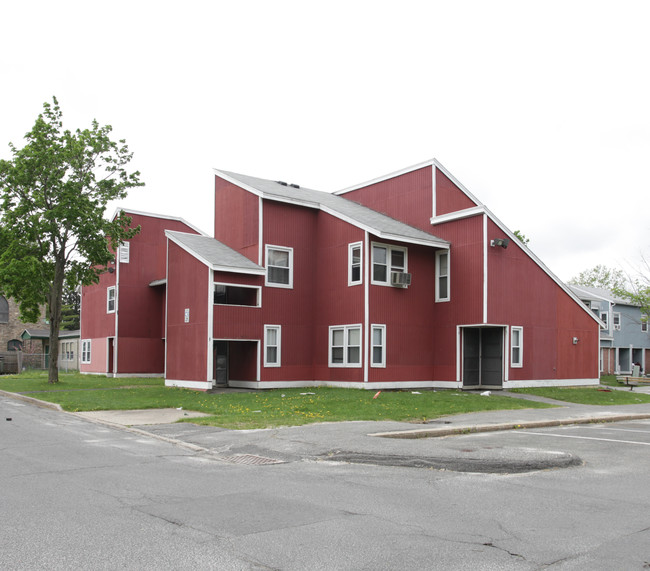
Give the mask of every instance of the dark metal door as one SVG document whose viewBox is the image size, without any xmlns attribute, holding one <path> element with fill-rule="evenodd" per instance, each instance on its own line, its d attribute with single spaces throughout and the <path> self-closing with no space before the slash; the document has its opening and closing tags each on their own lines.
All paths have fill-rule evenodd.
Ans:
<svg viewBox="0 0 650 571">
<path fill-rule="evenodd" d="M 228 386 L 228 341 L 214 341 L 214 377 L 216 386 Z"/>
<path fill-rule="evenodd" d="M 463 329 L 463 372 L 462 376 L 464 388 L 477 388 L 482 386 L 501 387 L 503 375 L 503 328 L 499 327 L 469 327 Z"/>
<path fill-rule="evenodd" d="M 476 387 L 480 385 L 480 329 L 476 328 L 463 328 L 463 387 Z"/>
</svg>

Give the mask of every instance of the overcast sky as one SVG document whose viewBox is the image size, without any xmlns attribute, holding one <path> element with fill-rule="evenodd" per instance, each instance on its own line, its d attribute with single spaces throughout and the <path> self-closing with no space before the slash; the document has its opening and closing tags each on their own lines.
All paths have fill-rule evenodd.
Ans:
<svg viewBox="0 0 650 571">
<path fill-rule="evenodd" d="M 563 280 L 599 263 L 612 266 L 637 260 L 641 251 L 650 252 L 650 2 L 645 1 L 381 1 L 151 1 L 76 2 L 23 0 L 3 4 L 0 40 L 0 158 L 10 158 L 8 141 L 20 146 L 46 101 L 58 97 L 67 129 L 87 128 L 93 118 L 113 126 L 115 138 L 125 138 L 135 156 L 131 167 L 140 170 L 146 187 L 133 190 L 121 206 L 179 216 L 212 234 L 212 167 L 292 183 L 319 190 L 335 191 L 435 157 L 512 230 L 519 229 L 530 239 L 530 248 Z"/>
</svg>

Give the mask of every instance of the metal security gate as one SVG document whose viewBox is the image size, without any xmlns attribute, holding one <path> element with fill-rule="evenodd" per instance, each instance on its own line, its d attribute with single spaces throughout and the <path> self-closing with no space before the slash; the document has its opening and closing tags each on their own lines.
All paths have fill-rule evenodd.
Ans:
<svg viewBox="0 0 650 571">
<path fill-rule="evenodd" d="M 505 327 L 466 327 L 462 329 L 463 365 L 462 377 L 463 381 L 463 388 L 503 388 L 503 353 L 504 333 Z"/>
</svg>

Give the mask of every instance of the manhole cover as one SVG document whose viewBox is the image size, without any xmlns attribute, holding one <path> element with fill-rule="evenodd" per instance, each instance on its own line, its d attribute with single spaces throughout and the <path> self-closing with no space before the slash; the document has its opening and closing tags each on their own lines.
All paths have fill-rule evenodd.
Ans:
<svg viewBox="0 0 650 571">
<path fill-rule="evenodd" d="M 227 462 L 235 464 L 258 465 L 278 464 L 285 463 L 285 461 L 266 457 L 249 454 L 235 454 L 228 456 L 218 456 L 218 459 Z"/>
</svg>

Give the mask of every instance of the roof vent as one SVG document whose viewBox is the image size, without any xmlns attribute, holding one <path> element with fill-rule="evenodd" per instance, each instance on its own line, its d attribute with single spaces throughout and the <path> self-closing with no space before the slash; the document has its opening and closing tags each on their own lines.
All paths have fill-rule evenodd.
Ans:
<svg viewBox="0 0 650 571">
<path fill-rule="evenodd" d="M 279 184 L 283 186 L 288 186 L 288 184 L 286 182 L 282 181 L 275 181 Z"/>
<path fill-rule="evenodd" d="M 294 188 L 299 189 L 300 187 L 299 185 L 292 183 L 288 186 L 290 186 Z"/>
</svg>

